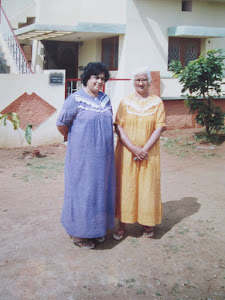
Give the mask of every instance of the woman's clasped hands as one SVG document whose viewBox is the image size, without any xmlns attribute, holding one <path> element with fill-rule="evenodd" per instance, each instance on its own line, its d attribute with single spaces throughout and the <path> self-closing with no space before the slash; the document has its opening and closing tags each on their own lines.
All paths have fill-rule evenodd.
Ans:
<svg viewBox="0 0 225 300">
<path fill-rule="evenodd" d="M 134 160 L 136 161 L 140 161 L 145 160 L 148 158 L 148 151 L 147 151 L 143 148 L 139 146 L 133 146 L 132 148 L 132 152 L 134 156 Z"/>
</svg>

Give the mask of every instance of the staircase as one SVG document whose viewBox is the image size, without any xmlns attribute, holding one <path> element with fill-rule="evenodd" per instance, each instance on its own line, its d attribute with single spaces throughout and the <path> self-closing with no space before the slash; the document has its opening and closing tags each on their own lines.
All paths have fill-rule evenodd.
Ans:
<svg viewBox="0 0 225 300">
<path fill-rule="evenodd" d="M 18 23 L 18 28 L 21 28 L 35 23 L 35 17 L 27 17 L 26 20 L 27 21 L 23 23 L 21 22 Z"/>
<path fill-rule="evenodd" d="M 1 0 L 0 2 L 0 73 L 4 73 L 25 74 L 30 74 L 34 73 L 31 68 L 25 56 L 21 47 L 6 15 L 1 5 Z"/>
<path fill-rule="evenodd" d="M 0 50 L 0 74 L 5 73 L 10 73 L 10 68 L 7 64 L 6 60 L 4 58 L 4 52 L 3 54 L 1 47 Z"/>
</svg>

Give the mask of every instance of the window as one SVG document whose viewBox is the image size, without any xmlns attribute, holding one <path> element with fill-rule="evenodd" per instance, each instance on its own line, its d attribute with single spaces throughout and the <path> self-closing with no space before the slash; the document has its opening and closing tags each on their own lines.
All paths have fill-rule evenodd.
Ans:
<svg viewBox="0 0 225 300">
<path fill-rule="evenodd" d="M 32 46 L 30 45 L 21 44 L 22 49 L 27 60 L 29 64 L 30 65 L 31 65 L 32 59 Z"/>
<path fill-rule="evenodd" d="M 176 60 L 181 61 L 182 66 L 186 66 L 189 62 L 198 58 L 200 54 L 200 39 L 194 38 L 171 38 L 173 37 L 169 38 L 168 61 L 168 66 L 172 60 Z"/>
<path fill-rule="evenodd" d="M 118 70 L 118 41 L 119 41 L 118 37 L 114 37 L 112 38 L 103 39 L 102 42 L 102 62 L 106 64 L 107 68 L 110 70 Z"/>
<path fill-rule="evenodd" d="M 182 0 L 182 11 L 185 11 L 192 12 L 192 1 L 188 0 Z"/>
</svg>

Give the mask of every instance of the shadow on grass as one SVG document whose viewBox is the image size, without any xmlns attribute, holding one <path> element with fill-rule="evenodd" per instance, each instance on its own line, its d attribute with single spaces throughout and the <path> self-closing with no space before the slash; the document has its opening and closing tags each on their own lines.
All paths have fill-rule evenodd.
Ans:
<svg viewBox="0 0 225 300">
<path fill-rule="evenodd" d="M 163 203 L 163 216 L 162 223 L 156 226 L 155 231 L 155 236 L 151 239 L 160 239 L 168 232 L 177 224 L 187 217 L 188 217 L 196 213 L 200 209 L 200 205 L 197 201 L 197 197 L 185 197 L 179 200 L 170 201 Z M 114 230 L 109 230 L 107 234 L 106 241 L 101 244 L 97 244 L 95 250 L 102 250 L 111 249 L 120 243 L 123 242 L 126 237 L 130 237 L 139 238 L 143 235 L 143 230 L 141 225 L 137 223 L 132 224 L 126 224 L 126 232 L 123 239 L 119 241 L 115 241 L 112 236 Z M 118 221 L 117 219 L 116 224 L 117 228 Z"/>
</svg>

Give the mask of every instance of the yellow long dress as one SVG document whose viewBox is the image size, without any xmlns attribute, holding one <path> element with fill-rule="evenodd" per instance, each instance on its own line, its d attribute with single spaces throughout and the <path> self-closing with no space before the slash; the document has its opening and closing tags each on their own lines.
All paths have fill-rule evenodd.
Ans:
<svg viewBox="0 0 225 300">
<path fill-rule="evenodd" d="M 118 138 L 118 140 L 115 152 L 116 172 L 117 185 L 116 200 L 116 216 L 121 222 L 128 223 L 132 223 L 137 222 L 143 225 L 153 226 L 161 223 L 162 211 L 160 184 L 160 156 L 159 139 L 150 150 L 148 155 L 148 159 L 138 162 L 134 162 L 134 156 L 122 143 Z M 143 147 L 149 139 L 154 130 L 159 127 L 165 127 L 165 112 L 162 100 L 156 96 L 150 96 L 144 100 L 136 99 L 135 94 L 131 94 L 126 98 L 121 101 L 116 116 L 115 124 L 119 124 L 124 130 L 134 145 Z"/>
</svg>

